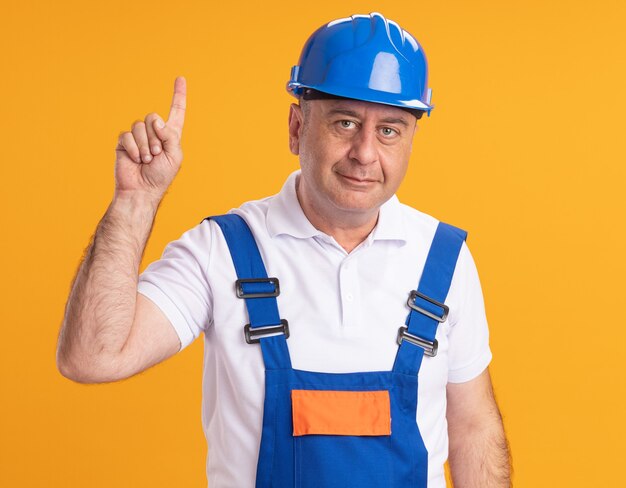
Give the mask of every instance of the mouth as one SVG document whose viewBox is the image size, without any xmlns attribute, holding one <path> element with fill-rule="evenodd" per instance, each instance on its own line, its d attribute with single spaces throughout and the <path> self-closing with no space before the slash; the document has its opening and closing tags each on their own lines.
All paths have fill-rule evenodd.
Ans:
<svg viewBox="0 0 626 488">
<path fill-rule="evenodd" d="M 377 182 L 378 180 L 370 178 L 365 178 L 358 176 L 354 176 L 348 175 L 341 173 L 336 173 L 344 179 L 353 184 L 356 185 L 364 186 L 373 184 Z"/>
</svg>

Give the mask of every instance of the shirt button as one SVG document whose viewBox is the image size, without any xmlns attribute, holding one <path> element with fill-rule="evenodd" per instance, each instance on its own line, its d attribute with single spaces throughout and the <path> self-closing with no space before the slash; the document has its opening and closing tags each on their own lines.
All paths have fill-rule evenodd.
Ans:
<svg viewBox="0 0 626 488">
<path fill-rule="evenodd" d="M 346 295 L 346 299 L 349 301 L 353 301 L 353 295 L 349 293 L 349 294 Z"/>
</svg>

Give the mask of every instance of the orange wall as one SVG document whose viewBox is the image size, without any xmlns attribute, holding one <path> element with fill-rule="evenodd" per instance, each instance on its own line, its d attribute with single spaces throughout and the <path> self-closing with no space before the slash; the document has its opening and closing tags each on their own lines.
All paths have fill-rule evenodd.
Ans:
<svg viewBox="0 0 626 488">
<path fill-rule="evenodd" d="M 623 419 L 625 393 L 623 348 L 626 338 L 624 296 L 626 221 L 623 119 L 626 112 L 625 5 L 624 1 L 363 1 L 271 2 L 135 1 L 90 2 L 61 0 L 57 2 L 4 2 L 0 18 L 2 182 L 1 202 L 2 330 L 0 426 L 0 485 L 26 487 L 106 487 L 203 486 L 206 448 L 200 422 L 202 347 L 201 340 L 165 364 L 120 384 L 81 387 L 61 377 L 55 368 L 55 343 L 71 279 L 89 238 L 112 196 L 114 151 L 118 133 L 153 110 L 167 116 L 174 76 L 184 74 L 188 84 L 188 110 L 183 139 L 186 160 L 161 208 L 143 265 L 159 257 L 164 245 L 206 216 L 278 191 L 286 174 L 298 166 L 287 147 L 287 111 L 292 100 L 283 88 L 306 37 L 325 21 L 355 13 L 380 11 L 417 35 L 429 58 L 435 111 L 420 123 L 410 170 L 399 196 L 407 203 L 469 231 L 469 242 L 481 273 L 492 337 L 492 375 L 514 455 L 516 485 L 534 488 L 616 486 L 626 430 Z"/>
</svg>

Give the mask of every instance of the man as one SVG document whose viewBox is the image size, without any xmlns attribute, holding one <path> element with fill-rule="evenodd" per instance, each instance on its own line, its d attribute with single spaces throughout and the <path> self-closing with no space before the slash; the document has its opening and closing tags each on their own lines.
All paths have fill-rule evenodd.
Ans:
<svg viewBox="0 0 626 488">
<path fill-rule="evenodd" d="M 402 204 L 394 197 L 408 166 L 417 119 L 431 110 L 423 51 L 413 37 L 380 14 L 336 20 L 320 28 L 309 38 L 287 88 L 301 101 L 289 108 L 289 144 L 302 169 L 290 175 L 279 195 L 245 204 L 228 215 L 207 219 L 167 247 L 162 257 L 138 277 L 138 268 L 159 203 L 182 163 L 181 137 L 186 106 L 186 81 L 177 77 L 168 123 L 153 113 L 121 135 L 117 149 L 115 198 L 99 225 L 74 282 L 59 340 L 58 364 L 62 374 L 78 382 L 105 382 L 126 378 L 170 357 L 205 332 L 203 422 L 210 448 L 206 467 L 210 487 L 446 486 L 442 468 L 448 454 L 455 487 L 509 487 L 509 467 L 507 447 L 487 368 L 491 358 L 480 284 L 463 232 Z"/>
</svg>

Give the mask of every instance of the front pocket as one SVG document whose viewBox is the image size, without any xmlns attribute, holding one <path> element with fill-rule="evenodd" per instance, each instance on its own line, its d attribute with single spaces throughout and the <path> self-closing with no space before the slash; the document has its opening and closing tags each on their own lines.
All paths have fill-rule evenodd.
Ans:
<svg viewBox="0 0 626 488">
<path fill-rule="evenodd" d="M 292 390 L 293 436 L 314 435 L 377 436 L 387 436 L 391 434 L 391 420 L 389 391 L 385 390 L 375 391 L 340 391 L 318 390 Z"/>
<path fill-rule="evenodd" d="M 416 448 L 421 442 L 415 421 L 415 413 L 405 412 L 398 408 L 398 392 L 394 386 L 380 384 L 368 386 L 379 389 L 334 390 L 326 389 L 291 389 L 292 428 L 294 456 L 295 488 L 344 488 L 353 487 L 384 488 L 403 488 L 410 486 L 426 488 L 426 450 L 418 456 L 414 456 Z M 423 462 L 421 472 L 416 471 L 417 465 Z M 408 393 L 413 396 L 414 390 L 409 389 Z M 392 410 L 394 415 L 392 426 Z M 424 480 L 421 484 L 422 473 Z"/>
</svg>

